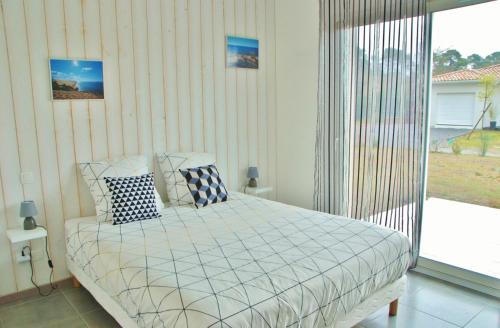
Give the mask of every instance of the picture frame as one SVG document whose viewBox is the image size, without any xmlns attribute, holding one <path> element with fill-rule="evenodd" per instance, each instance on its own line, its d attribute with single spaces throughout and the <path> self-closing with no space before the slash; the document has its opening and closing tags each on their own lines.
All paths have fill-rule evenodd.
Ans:
<svg viewBox="0 0 500 328">
<path fill-rule="evenodd" d="M 57 58 L 49 58 L 49 67 L 51 91 L 51 98 L 53 101 L 66 100 L 104 100 L 103 61 L 98 59 L 79 59 Z"/>
<path fill-rule="evenodd" d="M 226 67 L 231 68 L 237 68 L 258 69 L 259 65 L 259 41 L 258 39 L 243 37 L 227 35 L 226 38 Z"/>
</svg>

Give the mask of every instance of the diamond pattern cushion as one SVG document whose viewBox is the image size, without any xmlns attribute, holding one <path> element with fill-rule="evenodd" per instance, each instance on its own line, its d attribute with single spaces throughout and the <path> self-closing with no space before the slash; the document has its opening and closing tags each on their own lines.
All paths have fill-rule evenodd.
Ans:
<svg viewBox="0 0 500 328">
<path fill-rule="evenodd" d="M 104 178 L 108 188 L 112 194 L 111 198 L 112 203 L 113 225 L 122 224 L 136 221 L 160 217 L 155 203 L 154 182 L 153 173 L 143 175 L 128 177 L 106 177 Z"/>
<path fill-rule="evenodd" d="M 157 154 L 157 158 L 160 169 L 165 179 L 168 197 L 170 206 L 174 206 L 193 205 L 193 200 L 190 190 L 188 189 L 185 178 L 182 175 L 179 170 L 215 164 L 215 155 L 208 153 L 198 153 L 192 152 L 182 153 L 179 152 L 175 153 L 165 153 Z"/>
<path fill-rule="evenodd" d="M 204 207 L 210 204 L 227 201 L 228 194 L 224 184 L 221 179 L 218 171 L 215 165 L 209 165 L 195 168 L 185 169 L 179 170 L 186 181 L 192 197 L 197 208 Z"/>
<path fill-rule="evenodd" d="M 98 222 L 111 222 L 113 219 L 112 211 L 111 194 L 103 177 L 120 177 L 137 176 L 149 173 L 146 156 L 132 156 L 116 160 L 108 161 L 84 162 L 79 164 L 80 171 L 89 189 L 95 203 L 96 209 L 96 217 Z M 155 190 L 156 205 L 159 212 L 163 209 L 163 203 L 160 196 Z"/>
</svg>

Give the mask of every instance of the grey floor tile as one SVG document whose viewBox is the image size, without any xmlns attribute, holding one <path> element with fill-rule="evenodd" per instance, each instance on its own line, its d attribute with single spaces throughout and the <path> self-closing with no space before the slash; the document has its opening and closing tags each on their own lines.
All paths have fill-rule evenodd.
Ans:
<svg viewBox="0 0 500 328">
<path fill-rule="evenodd" d="M 430 315 L 400 304 L 398 308 L 398 316 L 390 317 L 385 313 L 371 320 L 365 320 L 358 325 L 364 328 L 391 328 L 395 327 L 400 328 L 421 328 L 425 327 L 432 328 L 455 328 L 459 327 L 451 323 L 441 320 Z"/>
<path fill-rule="evenodd" d="M 0 317 L 2 318 L 3 328 L 18 327 L 28 327 L 41 326 L 46 323 L 52 323 L 73 318 L 78 318 L 78 313 L 74 310 L 61 293 L 58 293 L 54 295 L 26 303 L 0 309 Z"/>
<path fill-rule="evenodd" d="M 73 307 L 80 313 L 84 313 L 100 309 L 102 308 L 87 290 L 83 288 L 75 288 L 71 289 L 63 290 L 63 294 Z"/>
<path fill-rule="evenodd" d="M 481 293 L 472 290 L 467 288 L 450 283 L 434 278 L 421 274 L 415 272 L 411 272 L 408 276 L 408 285 L 414 284 L 413 288 L 422 289 L 430 289 L 447 294 L 453 294 L 459 297 L 466 298 L 471 302 L 492 306 L 500 308 L 500 300 L 491 296 Z"/>
<path fill-rule="evenodd" d="M 478 298 L 458 289 L 437 288 L 435 287 L 431 288 L 425 287 L 414 294 L 401 298 L 401 303 L 446 321 L 451 322 L 459 326 L 463 326 L 468 322 L 484 308 L 485 304 Z"/>
<path fill-rule="evenodd" d="M 499 312 L 500 310 L 500 298 L 496 298 L 490 297 L 490 301 L 487 301 L 486 306 L 489 307 L 497 309 Z"/>
<path fill-rule="evenodd" d="M 84 321 L 79 317 L 73 317 L 67 319 L 50 321 L 42 324 L 38 324 L 33 327 L 42 328 L 86 328 L 88 327 Z"/>
<path fill-rule="evenodd" d="M 47 298 L 46 296 L 40 296 L 38 293 L 33 295 L 24 297 L 24 298 L 9 302 L 10 303 L 0 304 L 0 311 L 8 307 L 17 306 L 21 304 L 25 304 L 31 302 Z M 50 297 L 60 293 L 60 289 L 56 289 L 47 297 Z M 46 293 L 49 291 L 45 288 L 42 292 Z"/>
<path fill-rule="evenodd" d="M 407 283 L 405 293 L 405 295 L 413 294 L 433 282 L 433 279 L 419 273 L 410 271 L 407 274 Z"/>
<path fill-rule="evenodd" d="M 467 324 L 464 328 L 496 328 L 500 327 L 500 308 L 492 307 L 486 307 Z"/>
<path fill-rule="evenodd" d="M 99 310 L 93 311 L 82 314 L 83 320 L 85 321 L 89 328 L 96 328 L 121 327 L 107 312 L 102 309 Z"/>
</svg>

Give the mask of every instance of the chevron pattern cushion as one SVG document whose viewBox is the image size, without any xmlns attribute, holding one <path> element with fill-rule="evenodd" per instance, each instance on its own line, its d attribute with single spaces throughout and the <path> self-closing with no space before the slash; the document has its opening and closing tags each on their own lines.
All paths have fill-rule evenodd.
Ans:
<svg viewBox="0 0 500 328">
<path fill-rule="evenodd" d="M 186 181 L 192 197 L 197 208 L 204 207 L 210 204 L 227 201 L 228 194 L 224 184 L 221 179 L 218 171 L 215 165 L 209 165 L 200 167 L 187 169 L 179 169 L 180 173 L 182 174 Z"/>
<path fill-rule="evenodd" d="M 104 177 L 106 184 L 111 193 L 113 221 L 113 225 L 160 217 L 155 202 L 155 192 L 153 173 L 149 173 L 141 176 L 123 177 Z"/>
</svg>

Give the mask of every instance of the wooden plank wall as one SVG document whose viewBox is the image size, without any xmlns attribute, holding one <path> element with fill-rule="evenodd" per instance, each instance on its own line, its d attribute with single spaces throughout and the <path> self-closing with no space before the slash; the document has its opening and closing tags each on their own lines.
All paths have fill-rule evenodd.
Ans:
<svg viewBox="0 0 500 328">
<path fill-rule="evenodd" d="M 263 0 L 0 0 L 0 265 L 2 272 L 0 283 L 0 296 L 31 288 L 29 265 L 16 263 L 14 254 L 6 238 L 5 229 L 20 227 L 19 204 L 24 199 L 35 199 L 39 209 L 38 222 L 49 229 L 49 248 L 55 264 L 55 280 L 69 276 L 65 266 L 64 220 L 69 218 L 93 215 L 93 202 L 75 164 L 80 161 L 96 160 L 136 154 L 148 154 L 151 168 L 161 178 L 153 159 L 153 153 L 164 151 L 206 151 L 215 153 L 221 174 L 231 190 L 240 189 L 245 182 L 246 167 L 257 164 L 261 174 L 261 184 L 274 186 L 276 167 L 275 126 L 276 122 L 275 17 L 274 0 Z M 50 101 L 48 58 L 102 59 L 104 63 L 105 100 Z M 260 70 L 225 69 L 225 35 L 256 37 L 260 43 Z M 40 283 L 47 283 L 49 272 L 43 254 L 44 241 L 32 242 L 35 256 L 35 278 Z M 20 177 L 22 172 L 32 172 L 35 183 L 22 185 Z M 162 179 L 156 179 L 161 194 L 164 190 Z"/>
</svg>

